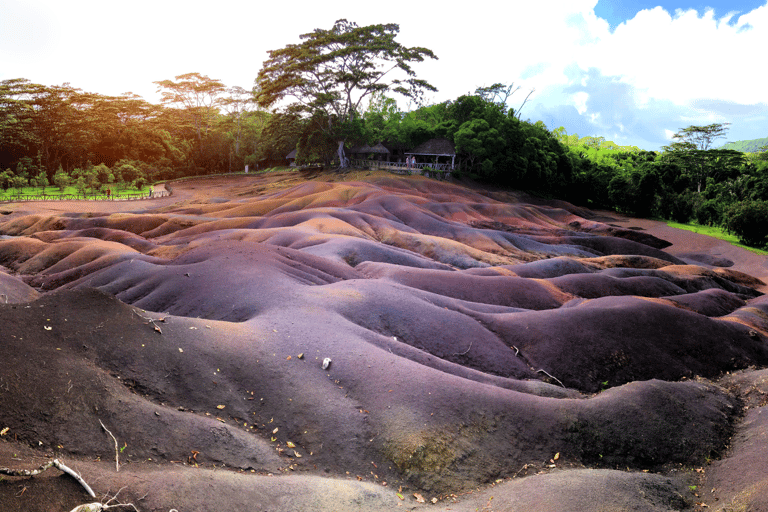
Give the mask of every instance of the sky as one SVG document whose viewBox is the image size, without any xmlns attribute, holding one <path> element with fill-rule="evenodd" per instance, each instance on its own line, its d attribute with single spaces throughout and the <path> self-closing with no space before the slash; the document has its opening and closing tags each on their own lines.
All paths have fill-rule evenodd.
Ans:
<svg viewBox="0 0 768 512">
<path fill-rule="evenodd" d="M 498 82 L 521 87 L 510 99 L 509 106 L 518 109 L 528 93 L 534 91 L 522 109 L 522 118 L 545 123 L 550 130 L 563 126 L 570 135 L 602 136 L 617 143 L 658 151 L 682 127 L 730 122 L 729 141 L 768 137 L 768 90 L 765 79 L 764 51 L 768 46 L 768 0 L 685 0 L 661 1 L 579 0 L 478 0 L 449 8 L 447 3 L 391 0 L 384 4 L 354 0 L 303 1 L 221 0 L 214 2 L 163 0 L 135 0 L 119 3 L 100 0 L 3 0 L 0 4 L 0 80 L 23 78 L 45 85 L 70 84 L 85 91 L 109 95 L 133 92 L 154 103 L 161 99 L 154 82 L 195 71 L 228 85 L 250 89 L 269 51 L 300 42 L 299 35 L 317 28 L 330 29 L 337 19 L 345 18 L 360 25 L 398 23 L 400 44 L 430 48 L 439 59 L 413 65 L 417 74 L 439 90 L 426 96 L 429 103 L 442 102 Z"/>
</svg>

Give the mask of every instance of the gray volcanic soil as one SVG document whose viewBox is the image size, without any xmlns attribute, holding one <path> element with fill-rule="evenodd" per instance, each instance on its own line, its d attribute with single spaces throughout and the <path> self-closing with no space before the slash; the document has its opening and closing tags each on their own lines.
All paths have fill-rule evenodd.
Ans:
<svg viewBox="0 0 768 512">
<path fill-rule="evenodd" d="M 297 172 L 177 183 L 171 198 L 129 203 L 22 203 L 0 207 L 0 353 L 0 467 L 31 469 L 56 456 L 81 473 L 101 497 L 115 495 L 142 511 L 289 510 L 692 510 L 763 510 L 767 501 L 763 410 L 768 352 L 768 300 L 764 299 L 765 258 L 655 223 L 595 213 L 567 204 L 423 179 L 368 173 L 303 177 Z M 69 510 L 92 499 L 70 478 L 51 469 L 37 477 L 4 477 L 0 482 L 0 510 Z M 120 471 L 115 471 L 115 445 L 102 423 L 119 442 Z"/>
</svg>

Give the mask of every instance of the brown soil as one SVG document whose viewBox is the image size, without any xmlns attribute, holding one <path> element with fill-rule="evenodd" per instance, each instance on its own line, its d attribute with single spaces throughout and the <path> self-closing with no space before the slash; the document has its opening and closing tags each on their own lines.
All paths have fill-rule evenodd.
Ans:
<svg viewBox="0 0 768 512">
<path fill-rule="evenodd" d="M 172 197 L 140 201 L 20 203 L 0 207 L 0 467 L 31 470 L 55 456 L 83 475 L 102 501 L 133 503 L 139 511 L 292 510 L 539 510 L 764 510 L 768 497 L 763 411 L 767 403 L 768 313 L 766 259 L 717 240 L 646 221 L 476 187 L 363 171 L 305 176 L 298 172 L 177 182 Z M 0 482 L 0 511 L 65 511 L 94 500 L 71 478 L 53 469 L 34 477 L 2 476 Z"/>
</svg>

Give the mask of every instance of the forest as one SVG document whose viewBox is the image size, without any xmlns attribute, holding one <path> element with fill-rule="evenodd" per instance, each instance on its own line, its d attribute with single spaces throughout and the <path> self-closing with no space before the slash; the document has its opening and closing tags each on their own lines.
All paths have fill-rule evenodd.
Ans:
<svg viewBox="0 0 768 512">
<path fill-rule="evenodd" d="M 449 101 L 427 105 L 421 101 L 423 92 L 437 89 L 416 77 L 409 63 L 436 57 L 426 48 L 405 48 L 394 41 L 398 25 L 359 26 L 340 19 L 332 30 L 319 30 L 300 36 L 305 42 L 271 52 L 250 91 L 195 72 L 155 82 L 163 99 L 155 105 L 130 92 L 117 97 L 82 91 L 69 84 L 46 86 L 20 78 L 0 82 L 0 188 L 5 190 L 30 186 L 76 186 L 81 190 L 95 190 L 115 184 L 130 184 L 139 188 L 147 183 L 190 176 L 257 170 L 287 164 L 286 156 L 296 149 L 296 164 L 345 165 L 347 152 L 354 146 L 380 144 L 400 154 L 433 138 L 447 139 L 456 147 L 456 179 L 464 177 L 599 209 L 610 209 L 633 215 L 720 226 L 737 234 L 746 245 L 765 246 L 768 230 L 768 153 L 764 145 L 749 153 L 713 146 L 727 134 L 729 123 L 681 128 L 669 145 L 656 152 L 618 145 L 599 137 L 568 134 L 564 128 L 549 129 L 540 121 L 522 120 L 521 108 L 508 107 L 519 87 L 498 83 Z M 366 64 L 350 74 L 350 67 L 366 61 L 359 56 L 393 62 L 407 78 L 383 82 L 384 73 Z M 403 111 L 394 97 L 399 94 L 415 106 Z M 312 80 L 323 82 L 323 87 L 310 87 Z M 309 69 L 312 78 L 301 75 Z M 353 100 L 353 89 L 361 93 Z M 333 52 L 319 51 L 332 46 Z"/>
</svg>

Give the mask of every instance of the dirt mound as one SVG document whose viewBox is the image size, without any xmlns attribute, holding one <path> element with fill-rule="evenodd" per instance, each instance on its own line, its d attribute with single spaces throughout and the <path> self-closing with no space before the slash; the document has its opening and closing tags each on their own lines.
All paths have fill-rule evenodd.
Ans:
<svg viewBox="0 0 768 512">
<path fill-rule="evenodd" d="M 327 174 L 282 185 L 271 176 L 181 183 L 173 187 L 177 198 L 135 211 L 94 213 L 21 211 L 3 217 L 0 261 L 11 273 L 0 273 L 0 349 L 0 466 L 34 467 L 54 455 L 72 464 L 103 494 L 125 487 L 120 496 L 143 511 L 244 509 L 273 510 L 382 510 L 428 506 L 441 510 L 563 510 L 679 510 L 696 502 L 686 479 L 667 472 L 672 466 L 687 474 L 726 453 L 732 433 L 739 430 L 741 383 L 720 387 L 708 381 L 738 369 L 764 366 L 768 360 L 768 302 L 758 290 L 763 284 L 736 263 L 729 270 L 690 265 L 666 251 L 654 231 L 616 227 L 568 203 L 525 202 L 525 195 L 483 194 L 455 184 L 374 174 L 345 182 Z M 89 500 L 74 482 L 55 475 L 7 478 L 0 482 L 0 507 L 4 510 L 68 510 Z M 732 476 L 725 458 L 720 473 L 705 476 L 721 481 Z M 114 472 L 115 445 L 117 439 L 121 471 Z M 486 484 L 495 488 L 454 498 Z M 737 482 L 723 497 L 744 491 Z"/>
<path fill-rule="evenodd" d="M 20 279 L 14 276 L 7 274 L 5 269 L 0 266 L 0 303 L 22 303 L 31 301 L 38 298 L 39 294 L 36 290 L 25 283 Z"/>
</svg>

